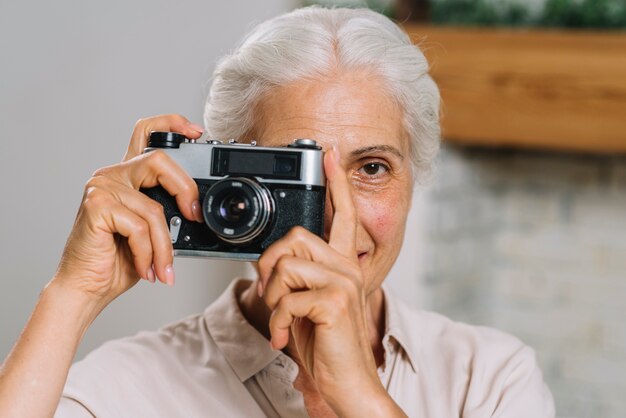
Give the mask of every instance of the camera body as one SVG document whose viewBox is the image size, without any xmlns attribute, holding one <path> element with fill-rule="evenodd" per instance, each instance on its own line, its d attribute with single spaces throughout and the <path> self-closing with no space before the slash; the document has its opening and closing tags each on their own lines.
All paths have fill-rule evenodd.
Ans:
<svg viewBox="0 0 626 418">
<path fill-rule="evenodd" d="M 144 153 L 159 150 L 166 153 L 188 173 L 198 185 L 204 223 L 189 221 L 182 216 L 173 196 L 160 186 L 140 190 L 146 195 L 162 204 L 169 229 L 175 256 L 203 256 L 239 260 L 256 260 L 267 247 L 283 236 L 293 227 L 299 225 L 321 237 L 324 229 L 325 180 L 323 166 L 323 152 L 312 139 L 297 139 L 286 147 L 258 147 L 254 141 L 250 144 L 240 144 L 233 140 L 227 144 L 214 140 L 198 141 L 186 139 L 183 135 L 169 132 L 153 132 Z"/>
</svg>

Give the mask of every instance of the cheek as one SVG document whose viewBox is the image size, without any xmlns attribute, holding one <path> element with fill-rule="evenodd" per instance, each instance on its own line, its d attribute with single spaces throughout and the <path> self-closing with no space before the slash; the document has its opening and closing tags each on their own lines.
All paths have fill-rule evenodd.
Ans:
<svg viewBox="0 0 626 418">
<path fill-rule="evenodd" d="M 365 230 L 375 242 L 377 247 L 399 246 L 402 242 L 404 225 L 406 220 L 406 207 L 405 203 L 394 199 L 382 199 L 378 198 L 374 199 L 369 195 L 354 199 L 358 202 L 357 207 L 361 224 Z"/>
</svg>

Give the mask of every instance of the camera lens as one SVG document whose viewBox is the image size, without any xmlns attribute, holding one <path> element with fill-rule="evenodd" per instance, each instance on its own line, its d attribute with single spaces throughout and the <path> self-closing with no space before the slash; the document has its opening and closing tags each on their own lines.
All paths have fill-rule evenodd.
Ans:
<svg viewBox="0 0 626 418">
<path fill-rule="evenodd" d="M 221 180 L 212 185 L 206 194 L 203 203 L 203 212 L 205 221 L 209 228 L 221 239 L 232 244 L 243 245 L 248 244 L 261 235 L 270 223 L 274 210 L 273 200 L 268 190 L 255 180 L 243 177 L 234 177 Z"/>
<path fill-rule="evenodd" d="M 219 216 L 227 222 L 237 224 L 242 219 L 246 217 L 249 213 L 250 203 L 244 196 L 232 195 L 227 197 L 220 203 L 219 212 Z"/>
</svg>

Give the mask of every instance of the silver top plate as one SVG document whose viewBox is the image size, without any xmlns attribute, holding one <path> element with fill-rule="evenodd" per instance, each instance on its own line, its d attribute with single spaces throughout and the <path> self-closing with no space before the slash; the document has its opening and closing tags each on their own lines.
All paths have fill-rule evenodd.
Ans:
<svg viewBox="0 0 626 418">
<path fill-rule="evenodd" d="M 198 179 L 219 180 L 225 177 L 211 175 L 211 162 L 214 148 L 231 149 L 242 147 L 245 145 L 218 145 L 207 143 L 200 143 L 192 144 L 187 142 L 180 144 L 179 149 L 157 148 L 147 148 L 146 151 L 151 151 L 159 149 L 167 154 L 182 167 L 186 169 L 187 173 L 193 178 Z M 323 157 L 324 153 L 318 150 L 280 147 L 263 147 L 253 146 L 254 150 L 265 151 L 273 151 L 282 150 L 292 152 L 297 152 L 302 155 L 300 167 L 301 171 L 299 180 L 273 179 L 262 178 L 262 183 L 269 183 L 292 184 L 316 186 L 325 186 L 326 182 L 323 167 Z M 245 144 L 247 150 L 252 146 Z"/>
</svg>

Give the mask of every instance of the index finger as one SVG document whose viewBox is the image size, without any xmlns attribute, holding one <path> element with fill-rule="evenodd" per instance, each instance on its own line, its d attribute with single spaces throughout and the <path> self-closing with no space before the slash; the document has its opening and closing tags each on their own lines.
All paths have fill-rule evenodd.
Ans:
<svg viewBox="0 0 626 418">
<path fill-rule="evenodd" d="M 183 116 L 174 114 L 156 116 L 139 120 L 135 125 L 128 148 L 123 160 L 126 161 L 138 155 L 142 154 L 147 144 L 150 133 L 154 131 L 173 132 L 182 134 L 189 138 L 196 139 L 200 137 L 203 132 L 203 128 L 198 125 L 192 123 Z"/>
<path fill-rule="evenodd" d="M 337 148 L 333 147 L 331 151 L 326 153 L 324 160 L 324 166 L 329 188 L 331 202 L 334 212 L 330 232 L 329 245 L 338 252 L 347 257 L 352 258 L 356 258 L 356 241 L 357 219 L 357 212 L 352 198 L 351 187 L 347 177 L 343 171 L 340 164 L 340 156 Z"/>
<path fill-rule="evenodd" d="M 187 219 L 202 222 L 202 218 L 197 185 L 184 169 L 177 164 L 172 158 L 160 150 L 156 150 L 141 155 L 131 160 L 121 163 L 115 167 L 121 168 L 115 171 L 128 186 L 136 190 L 158 186 L 162 186 L 170 195 L 174 197 L 181 212 Z"/>
</svg>

